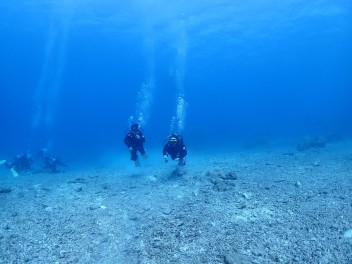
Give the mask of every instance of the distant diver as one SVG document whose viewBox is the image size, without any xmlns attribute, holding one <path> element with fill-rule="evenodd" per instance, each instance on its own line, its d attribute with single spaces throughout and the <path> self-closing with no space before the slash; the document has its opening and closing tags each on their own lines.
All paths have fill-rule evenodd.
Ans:
<svg viewBox="0 0 352 264">
<path fill-rule="evenodd" d="M 14 168 L 10 166 L 9 162 L 8 164 L 6 160 L 0 160 L 0 165 L 4 165 L 3 164 L 7 167 L 6 168 L 10 169 L 10 171 L 15 178 L 16 176 L 17 178 L 18 174 Z"/>
<path fill-rule="evenodd" d="M 33 160 L 32 156 L 28 153 L 24 153 L 26 154 L 20 154 L 14 157 L 14 159 L 11 163 L 6 161 L 7 160 L 2 160 L 1 159 L 0 164 L 5 164 L 5 167 L 9 169 L 13 176 L 16 177 L 19 175 L 19 172 L 27 172 L 32 170 L 32 166 Z"/>
<path fill-rule="evenodd" d="M 178 166 L 183 166 L 187 163 L 186 162 L 185 158 L 187 154 L 187 150 L 184 144 L 182 136 L 178 134 L 171 134 L 171 135 L 167 137 L 167 141 L 163 149 L 163 155 L 165 163 L 169 162 L 168 161 L 168 155 L 170 155 L 173 161 L 174 160 L 178 160 Z"/>
<path fill-rule="evenodd" d="M 141 165 L 137 152 L 138 151 L 140 152 L 143 157 L 143 158 L 147 158 L 147 154 L 144 148 L 145 138 L 143 134 L 140 129 L 140 125 L 138 124 L 132 124 L 130 128 L 130 130 L 127 134 L 124 140 L 124 142 L 127 146 L 129 149 L 131 153 L 131 160 L 134 161 L 136 167 L 140 167 Z"/>
<path fill-rule="evenodd" d="M 66 167 L 67 167 L 67 165 L 63 163 L 59 157 L 51 156 L 46 149 L 41 149 L 39 152 L 38 156 L 42 159 L 43 165 L 43 170 L 46 172 L 54 173 L 63 172 L 65 172 L 61 170 L 58 170 L 57 166 Z"/>
</svg>

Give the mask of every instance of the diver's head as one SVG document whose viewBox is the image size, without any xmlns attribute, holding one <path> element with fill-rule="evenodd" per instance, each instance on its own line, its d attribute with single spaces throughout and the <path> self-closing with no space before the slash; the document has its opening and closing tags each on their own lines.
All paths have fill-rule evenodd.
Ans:
<svg viewBox="0 0 352 264">
<path fill-rule="evenodd" d="M 132 124 L 130 128 L 132 132 L 138 132 L 140 127 L 139 124 Z"/>
<path fill-rule="evenodd" d="M 170 146 L 174 146 L 177 145 L 177 141 L 178 142 L 176 137 L 175 136 L 171 136 L 168 142 L 168 143 Z"/>
</svg>

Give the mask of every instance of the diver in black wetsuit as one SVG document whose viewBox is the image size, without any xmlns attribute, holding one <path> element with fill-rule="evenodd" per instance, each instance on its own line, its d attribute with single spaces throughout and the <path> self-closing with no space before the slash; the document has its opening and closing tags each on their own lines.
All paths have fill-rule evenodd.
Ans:
<svg viewBox="0 0 352 264">
<path fill-rule="evenodd" d="M 6 161 L 7 160 L 0 160 L 0 165 L 3 164 L 4 164 L 6 168 L 10 170 L 14 177 L 16 177 L 18 176 L 18 172 L 32 171 L 32 165 L 33 161 L 32 156 L 28 153 L 24 154 L 21 154 L 17 155 L 11 163 Z"/>
<path fill-rule="evenodd" d="M 131 153 L 131 160 L 135 162 L 135 167 L 139 167 L 142 165 L 141 164 L 138 157 L 137 151 L 139 151 L 143 157 L 143 158 L 147 158 L 147 154 L 144 148 L 145 138 L 143 134 L 140 129 L 140 125 L 138 124 L 132 124 L 129 131 L 124 140 L 124 142 L 127 146 L 129 149 Z"/>
<path fill-rule="evenodd" d="M 32 169 L 33 157 L 28 153 L 24 154 L 20 154 L 15 157 L 12 163 L 6 162 L 5 165 L 8 169 L 13 169 L 17 172 L 31 171 Z"/>
<path fill-rule="evenodd" d="M 184 166 L 185 164 L 185 158 L 187 154 L 187 150 L 184 144 L 183 139 L 180 135 L 176 134 L 171 134 L 173 135 L 168 136 L 167 141 L 163 149 L 163 156 L 166 164 L 168 161 L 168 155 L 170 155 L 173 161 L 174 160 L 178 160 L 178 166 Z"/>
<path fill-rule="evenodd" d="M 41 149 L 38 156 L 42 159 L 43 163 L 43 170 L 49 172 L 53 173 L 64 172 L 57 169 L 58 166 L 67 167 L 61 160 L 60 158 L 49 155 L 46 149 Z"/>
</svg>

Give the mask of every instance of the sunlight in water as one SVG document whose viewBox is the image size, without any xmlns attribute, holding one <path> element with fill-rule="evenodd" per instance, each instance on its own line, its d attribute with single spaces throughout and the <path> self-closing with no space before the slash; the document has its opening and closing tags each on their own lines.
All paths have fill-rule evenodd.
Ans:
<svg viewBox="0 0 352 264">
<path fill-rule="evenodd" d="M 58 104 L 62 80 L 65 69 L 65 65 L 67 45 L 67 41 L 70 29 L 70 25 L 74 12 L 73 6 L 67 1 L 63 1 L 58 8 L 61 11 L 59 19 L 53 17 L 50 24 L 48 34 L 44 57 L 43 66 L 39 80 L 33 96 L 33 109 L 31 131 L 31 140 L 37 140 L 41 131 L 45 133 L 45 139 L 48 145 L 51 140 L 51 135 L 55 119 L 55 114 Z"/>
</svg>

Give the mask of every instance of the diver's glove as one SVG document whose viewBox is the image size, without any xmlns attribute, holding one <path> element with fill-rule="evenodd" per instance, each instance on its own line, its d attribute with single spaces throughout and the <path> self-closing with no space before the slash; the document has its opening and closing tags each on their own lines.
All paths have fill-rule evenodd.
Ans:
<svg viewBox="0 0 352 264">
<path fill-rule="evenodd" d="M 163 156 L 165 163 L 169 162 L 168 161 L 168 156 L 166 155 Z"/>
<path fill-rule="evenodd" d="M 133 151 L 133 147 L 129 147 L 129 150 L 132 151 Z"/>
</svg>

